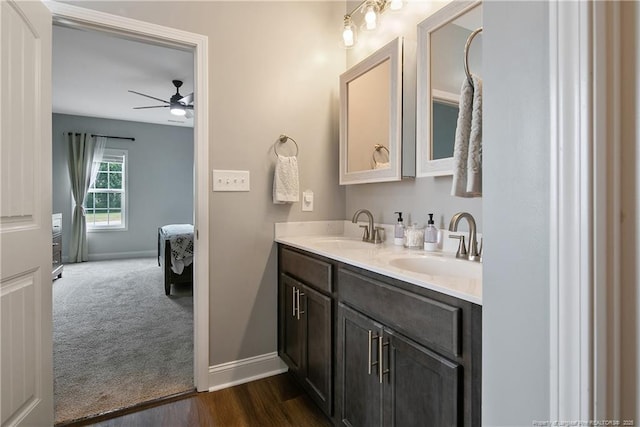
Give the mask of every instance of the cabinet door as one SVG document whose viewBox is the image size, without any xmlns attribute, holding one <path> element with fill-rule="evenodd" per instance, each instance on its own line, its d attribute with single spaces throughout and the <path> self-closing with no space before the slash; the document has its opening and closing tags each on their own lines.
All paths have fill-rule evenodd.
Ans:
<svg viewBox="0 0 640 427">
<path fill-rule="evenodd" d="M 304 352 L 304 359 L 305 383 L 312 397 L 325 412 L 330 415 L 332 404 L 332 352 L 331 335 L 332 322 L 330 298 L 304 285 L 300 298 L 301 304 L 301 319 L 303 323 L 306 348 Z"/>
<path fill-rule="evenodd" d="M 343 425 L 357 427 L 372 427 L 382 425 L 382 385 L 379 380 L 378 340 L 382 333 L 382 326 L 365 316 L 360 314 L 340 303 L 338 310 L 338 358 L 337 356 L 340 400 L 338 417 Z"/>
<path fill-rule="evenodd" d="M 461 426 L 463 419 L 462 370 L 460 366 L 390 330 L 385 328 L 383 342 L 384 393 L 384 426 L 408 427 L 413 426 Z"/>
<path fill-rule="evenodd" d="M 283 274 L 280 281 L 280 294 L 279 298 L 280 304 L 280 341 L 279 345 L 280 351 L 280 355 L 287 364 L 291 371 L 299 375 L 302 373 L 303 351 L 303 327 L 302 322 L 298 320 L 297 309 L 297 292 L 302 289 L 302 284 Z"/>
</svg>

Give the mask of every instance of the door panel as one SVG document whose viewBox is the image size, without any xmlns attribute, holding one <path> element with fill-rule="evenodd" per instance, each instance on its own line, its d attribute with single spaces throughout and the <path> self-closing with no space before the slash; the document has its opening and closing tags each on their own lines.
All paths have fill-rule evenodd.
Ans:
<svg viewBox="0 0 640 427">
<path fill-rule="evenodd" d="M 341 392 L 340 399 L 340 419 L 343 425 L 357 427 L 372 427 L 382 425 L 382 386 L 379 381 L 378 372 L 378 363 L 377 339 L 369 340 L 369 330 L 373 337 L 379 337 L 382 332 L 382 326 L 370 319 L 358 313 L 344 305 L 340 303 L 338 320 L 339 324 L 338 357 L 339 377 L 341 381 L 339 388 Z M 371 348 L 371 373 L 369 373 L 369 352 Z"/>
<path fill-rule="evenodd" d="M 0 412 L 0 423 L 22 425 L 53 425 L 51 267 L 52 258 L 51 241 L 51 14 L 40 1 L 20 1 L 2 0 L 0 4 L 0 122 L 0 303 L 1 316 L 0 336 L 2 352 L 0 373 L 2 386 Z"/>
<path fill-rule="evenodd" d="M 303 342 L 302 337 L 303 327 L 303 323 L 298 317 L 296 308 L 297 300 L 296 292 L 302 288 L 302 284 L 284 274 L 281 277 L 281 296 L 284 309 L 281 320 L 283 327 L 283 341 L 280 345 L 281 349 L 281 355 L 290 368 L 294 373 L 298 373 L 302 370 L 303 352 Z"/>
<path fill-rule="evenodd" d="M 385 369 L 390 371 L 385 377 L 384 398 L 385 412 L 385 425 L 401 427 L 421 426 L 455 426 L 462 425 L 463 418 L 462 377 L 462 370 L 459 365 L 407 339 L 388 329 L 384 329 L 385 352 L 388 348 L 388 356 L 385 354 Z"/>
<path fill-rule="evenodd" d="M 307 348 L 305 353 L 306 373 L 305 382 L 311 390 L 311 395 L 326 413 L 331 413 L 331 397 L 332 377 L 331 362 L 332 358 L 331 331 L 332 320 L 331 313 L 331 299 L 305 285 L 303 292 L 302 303 L 304 314 L 306 331 L 305 335 Z"/>
</svg>

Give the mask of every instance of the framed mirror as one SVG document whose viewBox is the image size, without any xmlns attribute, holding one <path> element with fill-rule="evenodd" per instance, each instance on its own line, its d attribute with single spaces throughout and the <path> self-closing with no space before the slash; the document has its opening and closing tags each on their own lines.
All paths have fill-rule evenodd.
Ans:
<svg viewBox="0 0 640 427">
<path fill-rule="evenodd" d="M 452 175 L 453 167 L 453 154 L 460 90 L 463 80 L 467 78 L 464 67 L 465 55 L 465 46 L 472 33 L 482 26 L 482 6 L 480 1 L 454 1 L 423 21 L 418 25 L 417 66 L 416 147 L 416 177 Z M 482 75 L 482 32 L 473 37 L 468 49 L 468 66 L 470 71 L 477 75 Z"/>
<path fill-rule="evenodd" d="M 340 77 L 340 185 L 391 181 L 401 180 L 402 130 L 402 38 L 396 38 L 344 73 Z"/>
</svg>

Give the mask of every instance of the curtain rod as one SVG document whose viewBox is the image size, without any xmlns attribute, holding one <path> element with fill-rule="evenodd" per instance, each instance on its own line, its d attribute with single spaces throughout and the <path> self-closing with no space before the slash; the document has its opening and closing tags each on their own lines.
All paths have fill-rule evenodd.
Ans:
<svg viewBox="0 0 640 427">
<path fill-rule="evenodd" d="M 118 139 L 135 141 L 135 138 L 131 137 L 126 137 L 112 136 L 96 134 L 91 134 L 92 137 L 103 137 L 111 139 Z M 80 133 L 75 133 L 75 135 L 80 135 Z"/>
</svg>

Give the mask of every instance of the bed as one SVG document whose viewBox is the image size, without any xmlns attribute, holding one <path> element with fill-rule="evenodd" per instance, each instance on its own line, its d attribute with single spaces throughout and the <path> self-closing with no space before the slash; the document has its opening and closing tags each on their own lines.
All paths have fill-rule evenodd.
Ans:
<svg viewBox="0 0 640 427">
<path fill-rule="evenodd" d="M 170 296 L 171 284 L 189 283 L 193 283 L 193 225 L 189 224 L 172 224 L 163 226 L 158 228 L 158 265 L 163 269 L 165 294 Z"/>
</svg>

